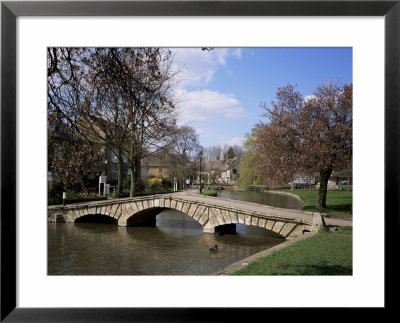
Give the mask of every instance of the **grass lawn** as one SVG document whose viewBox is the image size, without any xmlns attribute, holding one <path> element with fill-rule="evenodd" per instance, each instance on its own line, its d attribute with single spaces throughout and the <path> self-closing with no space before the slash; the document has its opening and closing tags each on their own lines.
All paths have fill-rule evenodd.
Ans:
<svg viewBox="0 0 400 323">
<path fill-rule="evenodd" d="M 208 189 L 204 190 L 203 189 L 202 194 L 208 196 L 212 196 L 216 197 L 217 196 L 217 192 L 218 191 L 209 189 L 207 190 Z"/>
<path fill-rule="evenodd" d="M 324 213 L 328 214 L 330 217 L 337 218 L 352 218 L 352 191 L 328 191 L 327 194 L 327 202 L 326 200 L 327 207 Z M 292 191 L 289 189 L 278 189 L 281 191 L 293 193 L 299 196 L 303 201 L 303 211 L 315 212 L 317 211 L 315 207 L 316 203 L 317 203 L 319 191 L 317 190 L 299 189 Z"/>
<path fill-rule="evenodd" d="M 266 257 L 262 258 L 235 272 L 231 275 L 352 275 L 352 227 L 343 227 L 333 233 L 328 231 L 322 230 L 314 236 L 307 239 L 296 242 L 287 247 L 277 251 Z"/>
</svg>

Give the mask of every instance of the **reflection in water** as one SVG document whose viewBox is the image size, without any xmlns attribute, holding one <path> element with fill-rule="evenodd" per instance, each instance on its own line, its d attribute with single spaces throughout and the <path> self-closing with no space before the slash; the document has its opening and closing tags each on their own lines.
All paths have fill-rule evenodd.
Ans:
<svg viewBox="0 0 400 323">
<path fill-rule="evenodd" d="M 226 190 L 218 191 L 218 197 L 249 202 L 267 205 L 275 207 L 290 209 L 301 210 L 302 208 L 302 202 L 296 198 L 290 196 L 285 194 L 281 194 L 266 192 L 254 191 Z"/>
<path fill-rule="evenodd" d="M 237 225 L 237 235 L 204 234 L 201 225 L 190 217 L 180 212 L 169 210 L 164 210 L 157 217 L 156 227 L 119 227 L 113 224 L 85 223 L 48 223 L 48 275 L 204 275 L 212 273 L 223 267 L 260 251 L 274 246 L 285 241 L 276 237 L 273 233 L 264 229 L 241 225 Z M 210 253 L 209 248 L 218 244 L 219 253 Z"/>
</svg>

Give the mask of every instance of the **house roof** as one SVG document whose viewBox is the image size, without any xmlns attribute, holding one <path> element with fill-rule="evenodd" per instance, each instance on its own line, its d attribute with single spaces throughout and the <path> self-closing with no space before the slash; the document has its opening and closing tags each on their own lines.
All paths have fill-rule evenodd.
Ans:
<svg viewBox="0 0 400 323">
<path fill-rule="evenodd" d="M 207 171 L 213 171 L 217 173 L 220 173 L 237 167 L 238 162 L 237 157 L 235 157 L 231 159 L 221 160 L 216 160 L 204 162 L 204 170 Z"/>
<path fill-rule="evenodd" d="M 169 167 L 168 163 L 165 159 L 160 156 L 148 156 L 142 159 L 142 167 Z"/>
</svg>

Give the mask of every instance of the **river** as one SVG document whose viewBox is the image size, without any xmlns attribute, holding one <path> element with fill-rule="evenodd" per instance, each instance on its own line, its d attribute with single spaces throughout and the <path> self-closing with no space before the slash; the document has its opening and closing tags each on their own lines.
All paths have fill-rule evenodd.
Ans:
<svg viewBox="0 0 400 323">
<path fill-rule="evenodd" d="M 237 225 L 235 234 L 204 234 L 200 224 L 187 215 L 174 210 L 166 210 L 157 215 L 156 227 L 119 227 L 114 224 L 90 223 L 48 223 L 48 275 L 208 275 L 234 262 L 249 256 L 262 250 L 268 249 L 285 241 L 265 229 L 242 225 Z M 222 197 L 275 206 L 298 209 L 301 203 L 293 197 L 268 193 L 247 191 L 219 191 L 218 196 Z M 209 248 L 218 245 L 218 253 L 209 252 Z"/>
</svg>

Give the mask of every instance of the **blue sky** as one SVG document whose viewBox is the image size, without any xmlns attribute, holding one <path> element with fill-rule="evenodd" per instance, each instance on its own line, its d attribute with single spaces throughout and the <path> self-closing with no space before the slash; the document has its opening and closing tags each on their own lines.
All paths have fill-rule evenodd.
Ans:
<svg viewBox="0 0 400 323">
<path fill-rule="evenodd" d="M 201 146 L 206 147 L 223 144 L 240 144 L 246 135 L 259 120 L 264 110 L 259 107 L 262 102 L 269 104 L 275 97 L 277 89 L 290 83 L 294 85 L 304 96 L 311 95 L 317 86 L 330 79 L 336 80 L 341 84 L 352 83 L 352 48 L 216 48 L 211 51 L 203 51 L 199 48 L 177 48 L 172 50 L 176 66 L 180 68 L 178 76 L 180 80 L 177 86 L 177 93 L 179 100 L 179 116 L 180 124 L 188 124 L 196 129 L 199 135 Z"/>
</svg>

